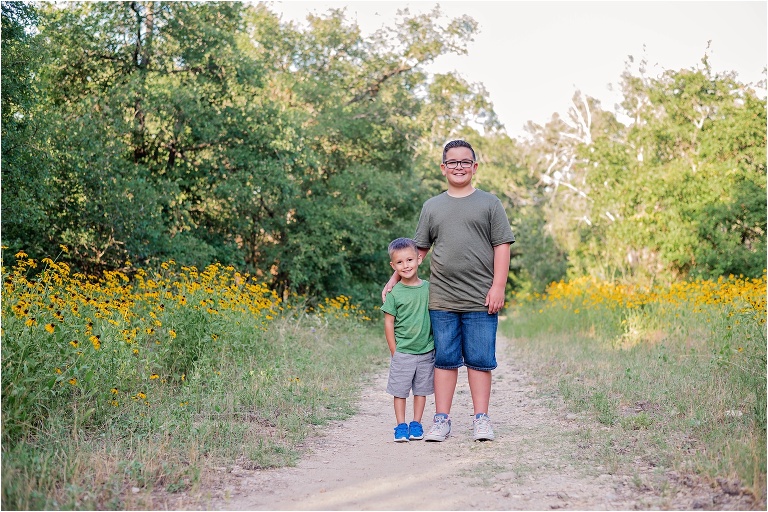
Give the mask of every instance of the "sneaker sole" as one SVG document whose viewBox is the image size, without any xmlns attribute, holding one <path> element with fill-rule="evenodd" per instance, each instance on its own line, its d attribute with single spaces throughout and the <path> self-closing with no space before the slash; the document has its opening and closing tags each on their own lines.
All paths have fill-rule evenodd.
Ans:
<svg viewBox="0 0 768 512">
<path fill-rule="evenodd" d="M 475 435 L 474 438 L 475 441 L 491 441 L 495 439 L 495 435 Z"/>
<path fill-rule="evenodd" d="M 410 435 L 409 440 L 421 440 L 425 437 L 423 435 L 421 436 L 411 436 Z"/>
<path fill-rule="evenodd" d="M 443 436 L 435 436 L 429 437 L 431 436 L 425 436 L 424 439 L 425 441 L 436 442 L 441 442 L 446 440 L 450 435 L 450 433 Z"/>
<path fill-rule="evenodd" d="M 394 442 L 399 443 L 403 442 L 407 442 L 410 440 L 407 438 L 396 438 L 395 437 Z"/>
</svg>

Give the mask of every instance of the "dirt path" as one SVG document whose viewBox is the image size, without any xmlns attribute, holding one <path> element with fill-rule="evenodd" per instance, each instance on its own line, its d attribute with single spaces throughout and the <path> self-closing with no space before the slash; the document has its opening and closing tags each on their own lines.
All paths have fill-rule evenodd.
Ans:
<svg viewBox="0 0 768 512">
<path fill-rule="evenodd" d="M 345 421 L 329 424 L 325 435 L 310 441 L 308 452 L 296 467 L 262 471 L 249 471 L 237 468 L 223 476 L 221 486 L 205 489 L 196 502 L 200 508 L 219 510 L 527 510 L 738 509 L 749 509 L 748 500 L 730 496 L 724 501 L 725 494 L 667 473 L 662 486 L 636 485 L 651 468 L 635 468 L 632 475 L 609 474 L 609 470 L 594 462 L 594 452 L 584 440 L 584 419 L 574 417 L 553 399 L 539 398 L 534 380 L 517 359 L 512 345 L 500 338 L 498 352 L 499 366 L 494 375 L 490 414 L 495 426 L 495 442 L 474 442 L 471 437 L 471 401 L 465 371 L 461 370 L 452 412 L 453 436 L 443 443 L 393 443 L 394 416 L 390 396 L 386 394 L 386 374 L 379 375 L 363 392 L 358 414 Z M 432 398 L 428 400 L 425 418 L 435 410 Z M 198 508 L 187 503 L 175 503 L 170 508 Z"/>
</svg>

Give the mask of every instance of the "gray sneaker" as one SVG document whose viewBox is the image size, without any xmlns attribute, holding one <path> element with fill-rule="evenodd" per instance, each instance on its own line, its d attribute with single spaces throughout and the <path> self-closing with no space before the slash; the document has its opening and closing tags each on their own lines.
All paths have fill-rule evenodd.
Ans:
<svg viewBox="0 0 768 512">
<path fill-rule="evenodd" d="M 451 421 L 447 415 L 443 414 L 435 414 L 434 417 L 433 424 L 430 430 L 424 437 L 424 441 L 435 441 L 442 442 L 450 435 L 451 427 Z"/>
<path fill-rule="evenodd" d="M 474 440 L 494 440 L 495 436 L 491 425 L 491 421 L 487 414 L 479 413 L 473 421 L 473 436 Z"/>
</svg>

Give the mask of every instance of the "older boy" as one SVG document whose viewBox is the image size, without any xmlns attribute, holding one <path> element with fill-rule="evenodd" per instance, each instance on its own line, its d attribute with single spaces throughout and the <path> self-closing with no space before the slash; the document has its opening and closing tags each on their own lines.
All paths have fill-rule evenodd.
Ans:
<svg viewBox="0 0 768 512">
<path fill-rule="evenodd" d="M 401 280 L 392 289 L 381 308 L 384 313 L 385 335 L 391 354 L 387 393 L 394 395 L 394 407 L 397 424 L 394 435 L 395 443 L 423 439 L 423 428 L 421 423 L 427 396 L 434 392 L 434 346 L 429 311 L 429 283 L 418 278 L 418 267 L 422 260 L 414 241 L 407 238 L 397 238 L 389 244 L 390 265 Z M 413 389 L 413 419 L 409 424 L 405 423 L 406 399 Z"/>
<path fill-rule="evenodd" d="M 441 170 L 448 183 L 447 191 L 426 201 L 423 206 L 415 238 L 422 259 L 432 247 L 430 310 L 436 352 L 435 365 L 435 413 L 432 427 L 425 437 L 426 441 L 444 441 L 451 433 L 450 411 L 460 366 L 466 366 L 474 410 L 473 435 L 474 440 L 494 440 L 494 432 L 488 415 L 492 377 L 492 370 L 496 368 L 495 347 L 498 313 L 503 308 L 510 258 L 510 244 L 515 241 L 506 213 L 499 199 L 492 194 L 474 188 L 471 181 L 478 168 L 475 152 L 470 144 L 462 140 L 454 140 L 444 146 Z M 383 298 L 399 278 L 394 274 L 383 290 Z"/>
</svg>

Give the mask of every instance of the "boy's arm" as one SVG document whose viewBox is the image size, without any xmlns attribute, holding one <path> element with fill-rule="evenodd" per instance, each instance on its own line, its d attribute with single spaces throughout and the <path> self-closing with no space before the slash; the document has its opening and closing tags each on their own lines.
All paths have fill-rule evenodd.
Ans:
<svg viewBox="0 0 768 512">
<path fill-rule="evenodd" d="M 394 330 L 395 318 L 392 314 L 384 313 L 384 327 L 386 340 L 390 349 L 391 355 L 394 355 L 396 347 L 395 335 Z"/>
<path fill-rule="evenodd" d="M 385 285 L 381 295 L 382 303 L 384 303 L 386 299 L 386 295 L 390 292 L 400 279 L 399 273 L 394 272 L 390 279 Z"/>
<path fill-rule="evenodd" d="M 387 283 L 386 283 L 381 295 L 382 303 L 385 302 L 386 296 L 400 280 L 400 275 L 395 271 Z M 419 256 L 423 259 L 429 251 L 429 249 L 418 248 Z"/>
<path fill-rule="evenodd" d="M 492 285 L 486 297 L 485 304 L 488 308 L 488 314 L 495 314 L 503 308 L 505 300 L 505 290 L 506 282 L 508 277 L 510 260 L 510 243 L 506 243 L 494 246 L 494 276 Z"/>
</svg>

